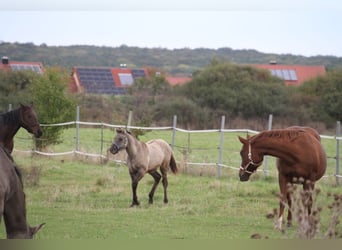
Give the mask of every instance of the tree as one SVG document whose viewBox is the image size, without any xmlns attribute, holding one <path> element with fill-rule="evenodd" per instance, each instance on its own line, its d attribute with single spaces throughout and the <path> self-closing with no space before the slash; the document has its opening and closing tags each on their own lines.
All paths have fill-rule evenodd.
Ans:
<svg viewBox="0 0 342 250">
<path fill-rule="evenodd" d="M 319 77 L 315 79 L 306 82 L 301 86 L 299 87 L 303 100 L 302 105 L 310 112 L 310 116 L 312 120 L 324 122 L 327 126 L 333 126 L 337 120 L 338 121 L 342 119 L 342 108 L 341 110 L 342 102 L 342 69 L 336 69 L 328 72 L 326 76 Z"/>
<path fill-rule="evenodd" d="M 30 85 L 36 77 L 37 78 L 41 76 L 37 73 L 32 71 L 26 70 L 20 71 L 0 71 L 0 106 L 2 107 L 3 111 L 7 111 L 8 105 L 12 103 L 12 106 L 17 107 L 21 101 L 21 103 L 30 102 L 30 97 L 26 91 L 26 87 Z"/>
<path fill-rule="evenodd" d="M 283 113 L 287 105 L 288 99 L 286 88 L 283 81 L 270 75 L 268 71 L 256 69 L 249 66 L 243 66 L 234 64 L 227 62 L 219 62 L 216 60 L 202 70 L 196 73 L 194 79 L 189 83 L 183 87 L 183 91 L 187 97 L 196 103 L 197 105 L 211 109 L 217 116 L 222 115 L 226 115 L 232 118 L 240 116 L 247 118 L 257 118 L 261 116 L 266 117 L 269 113 L 278 114 Z"/>
<path fill-rule="evenodd" d="M 143 78 L 137 79 L 134 83 L 128 90 L 127 96 L 124 100 L 128 105 L 133 112 L 134 117 L 139 125 L 150 125 L 153 120 L 155 107 L 157 106 L 158 100 L 163 99 L 166 93 L 169 93 L 170 87 L 164 76 L 156 74 L 150 74 L 150 78 Z"/>
<path fill-rule="evenodd" d="M 68 72 L 67 72 L 61 68 L 55 67 L 47 68 L 45 73 L 42 76 L 34 78 L 33 82 L 29 87 L 28 91 L 32 97 L 40 123 L 47 124 L 65 122 L 72 120 L 74 120 L 75 109 L 76 105 L 76 99 L 69 92 L 68 86 L 70 79 Z M 61 143 L 59 137 L 64 126 L 50 126 L 48 127 L 43 127 L 43 135 L 36 143 L 37 148 L 41 149 L 51 144 Z"/>
</svg>

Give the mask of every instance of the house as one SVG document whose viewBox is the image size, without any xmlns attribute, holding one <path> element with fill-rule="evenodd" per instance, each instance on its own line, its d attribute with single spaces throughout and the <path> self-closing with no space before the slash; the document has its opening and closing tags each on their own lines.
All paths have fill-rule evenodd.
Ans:
<svg viewBox="0 0 342 250">
<path fill-rule="evenodd" d="M 298 86 L 302 84 L 302 83 L 306 81 L 320 76 L 324 76 L 326 73 L 325 67 L 321 65 L 314 66 L 296 65 L 286 65 L 278 64 L 275 62 L 271 61 L 270 64 L 255 64 L 250 66 L 254 67 L 269 70 L 272 75 L 280 78 L 284 80 L 287 86 Z"/>
<path fill-rule="evenodd" d="M 36 72 L 40 74 L 43 74 L 44 70 L 44 68 L 41 62 L 33 62 L 13 61 L 9 60 L 9 58 L 5 56 L 4 55 L 1 59 L 0 67 L 0 71 L 4 71 L 2 70 L 9 71 L 29 70 Z"/>
<path fill-rule="evenodd" d="M 108 94 L 121 95 L 125 93 L 125 88 L 131 85 L 137 78 L 142 77 L 147 77 L 148 75 L 147 70 L 142 68 L 134 69 L 123 67 L 119 68 L 111 67 L 90 67 L 78 66 L 72 68 L 72 79 L 71 88 L 73 92 L 80 92 L 100 94 Z"/>
<path fill-rule="evenodd" d="M 193 79 L 190 77 L 180 77 L 170 76 L 166 76 L 166 81 L 172 86 L 179 85 L 183 85 L 191 81 Z"/>
</svg>

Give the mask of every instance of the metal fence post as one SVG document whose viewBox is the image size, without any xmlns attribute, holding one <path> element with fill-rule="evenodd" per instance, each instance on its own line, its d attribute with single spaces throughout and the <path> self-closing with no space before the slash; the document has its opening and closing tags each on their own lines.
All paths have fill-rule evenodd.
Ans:
<svg viewBox="0 0 342 250">
<path fill-rule="evenodd" d="M 222 160 L 223 148 L 224 134 L 224 130 L 223 132 L 225 125 L 225 116 L 222 116 L 221 119 L 220 137 L 219 154 L 219 155 L 217 167 L 217 177 L 220 177 L 221 175 L 221 168 Z"/>
<path fill-rule="evenodd" d="M 126 129 L 128 130 L 126 131 L 130 131 L 130 128 L 132 120 L 132 112 L 130 109 L 129 113 L 127 125 Z"/>
<path fill-rule="evenodd" d="M 103 155 L 103 151 L 104 141 L 104 127 L 102 121 L 101 124 L 101 143 L 100 150 L 100 154 Z M 101 161 L 102 163 L 102 160 Z"/>
<path fill-rule="evenodd" d="M 264 173 L 264 177 L 266 178 L 268 174 L 268 156 L 265 156 L 264 165 L 264 170 L 263 168 Z M 271 130 L 272 128 L 273 115 L 271 114 L 270 113 L 268 120 L 268 130 Z"/>
<path fill-rule="evenodd" d="M 75 150 L 78 151 L 79 149 L 79 129 L 80 113 L 80 108 L 81 107 L 77 106 L 76 111 L 76 129 L 75 144 Z"/>
<path fill-rule="evenodd" d="M 336 185 L 339 185 L 339 169 L 340 153 L 340 141 L 339 136 L 340 138 L 341 132 L 340 121 L 337 121 L 336 130 L 336 175 L 335 173 L 336 179 Z"/>
<path fill-rule="evenodd" d="M 172 136 L 171 147 L 173 151 L 175 146 L 175 144 L 176 127 L 177 125 L 177 117 L 175 114 L 173 117 L 173 123 L 172 132 Z"/>
</svg>

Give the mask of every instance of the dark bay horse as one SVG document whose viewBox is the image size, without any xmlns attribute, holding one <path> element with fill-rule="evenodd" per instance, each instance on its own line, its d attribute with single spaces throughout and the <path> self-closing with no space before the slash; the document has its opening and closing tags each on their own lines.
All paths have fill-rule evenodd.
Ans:
<svg viewBox="0 0 342 250">
<path fill-rule="evenodd" d="M 44 223 L 31 228 L 27 223 L 26 216 L 26 207 L 25 194 L 23 188 L 21 177 L 19 173 L 19 169 L 14 165 L 10 155 L 4 147 L 0 146 L 0 223 L 3 216 L 5 225 L 7 237 L 9 239 L 29 239 L 43 227 Z"/>
<path fill-rule="evenodd" d="M 295 180 L 302 180 L 304 190 L 313 190 L 316 182 L 324 175 L 326 168 L 326 155 L 320 141 L 320 136 L 314 129 L 307 127 L 300 127 L 294 126 L 286 129 L 265 131 L 251 137 L 247 136 L 247 140 L 239 136 L 239 140 L 243 144 L 240 153 L 242 160 L 239 175 L 241 181 L 248 181 L 251 174 L 255 172 L 262 163 L 264 155 L 268 155 L 277 157 L 278 178 L 281 197 L 278 222 L 275 228 L 281 229 L 282 225 L 283 215 L 286 202 L 291 209 L 291 198 L 288 189 L 288 184 L 293 183 L 299 183 Z M 292 215 L 289 209 L 287 219 L 289 227 L 292 223 Z M 312 202 L 312 197 L 309 198 Z M 310 214 L 310 207 L 308 211 Z"/>
<path fill-rule="evenodd" d="M 13 142 L 13 138 L 17 132 L 21 127 L 25 128 L 28 132 L 33 134 L 37 139 L 42 135 L 42 131 L 36 114 L 33 108 L 33 105 L 26 105 L 20 104 L 20 107 L 12 111 L 7 112 L 0 115 L 0 144 L 4 145 L 5 148 L 11 153 L 14 147 Z"/>
<path fill-rule="evenodd" d="M 133 200 L 131 206 L 139 205 L 139 203 L 136 192 L 138 183 L 147 172 L 154 178 L 154 183 L 149 194 L 149 203 L 152 204 L 154 193 L 161 178 L 162 180 L 164 191 L 164 203 L 168 203 L 167 192 L 168 181 L 167 178 L 167 173 L 170 166 L 172 173 L 177 173 L 178 169 L 176 163 L 172 150 L 168 143 L 161 139 L 151 140 L 145 143 L 136 139 L 136 137 L 126 130 L 120 129 L 116 129 L 117 133 L 109 150 L 112 154 L 116 154 L 121 150 L 125 149 L 127 153 L 127 163 L 131 180 L 132 186 Z M 156 171 L 160 168 L 161 174 Z"/>
</svg>

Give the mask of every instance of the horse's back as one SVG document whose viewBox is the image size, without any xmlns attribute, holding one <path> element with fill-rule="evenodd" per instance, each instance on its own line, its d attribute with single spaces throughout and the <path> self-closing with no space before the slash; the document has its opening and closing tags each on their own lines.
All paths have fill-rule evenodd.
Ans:
<svg viewBox="0 0 342 250">
<path fill-rule="evenodd" d="M 152 165 L 159 165 L 166 162 L 169 163 L 170 160 L 172 155 L 172 149 L 168 143 L 165 140 L 161 139 L 154 139 L 147 142 L 146 143 L 149 153 L 149 160 Z"/>
<path fill-rule="evenodd" d="M 299 153 L 301 159 L 298 163 L 298 165 L 306 174 L 310 180 L 315 181 L 319 180 L 325 173 L 327 164 L 326 155 L 325 151 L 321 143 L 321 139 L 319 133 L 315 129 L 308 127 L 293 126 L 286 129 L 294 130 L 298 130 L 301 134 L 294 143 L 300 145 L 298 154 Z M 286 160 L 278 159 L 280 160 L 276 163 L 282 165 L 287 165 L 288 161 Z M 284 171 L 286 171 L 284 167 Z"/>
<path fill-rule="evenodd" d="M 318 132 L 314 129 L 310 127 L 298 126 L 293 126 L 286 128 L 289 129 L 297 129 L 301 131 L 304 131 L 308 133 L 318 140 L 321 141 L 321 138 Z"/>
</svg>

